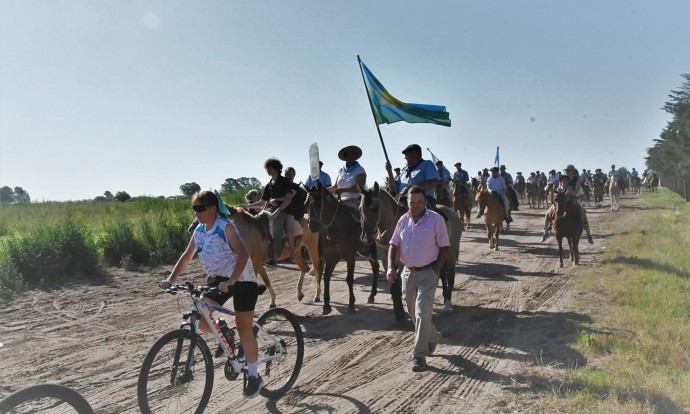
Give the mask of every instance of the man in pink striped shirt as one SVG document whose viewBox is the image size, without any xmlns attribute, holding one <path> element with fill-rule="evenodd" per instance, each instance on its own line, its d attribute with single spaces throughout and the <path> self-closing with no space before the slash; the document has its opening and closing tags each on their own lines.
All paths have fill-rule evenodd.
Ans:
<svg viewBox="0 0 690 414">
<path fill-rule="evenodd" d="M 415 324 L 415 335 L 413 355 L 413 371 L 417 372 L 426 370 L 426 356 L 431 355 L 442 337 L 432 322 L 433 308 L 439 273 L 448 256 L 450 243 L 444 219 L 439 214 L 426 208 L 426 197 L 423 189 L 415 184 L 408 192 L 408 201 L 409 211 L 401 217 L 397 224 L 390 243 L 387 279 L 390 283 L 395 283 L 397 272 L 395 265 L 399 253 L 401 263 L 405 266 L 401 275 L 402 288 L 409 313 Z"/>
</svg>

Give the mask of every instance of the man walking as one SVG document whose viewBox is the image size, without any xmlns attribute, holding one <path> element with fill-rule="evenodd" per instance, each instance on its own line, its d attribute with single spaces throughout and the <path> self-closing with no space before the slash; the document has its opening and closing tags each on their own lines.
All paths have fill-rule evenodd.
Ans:
<svg viewBox="0 0 690 414">
<path fill-rule="evenodd" d="M 415 332 L 412 370 L 418 372 L 426 370 L 426 357 L 433 353 L 441 339 L 441 335 L 432 322 L 433 306 L 439 273 L 449 254 L 449 239 L 444 219 L 439 215 L 427 208 L 424 189 L 414 184 L 408 191 L 408 200 L 409 211 L 401 217 L 397 224 L 390 242 L 389 257 L 389 268 L 386 279 L 391 283 L 395 283 L 397 272 L 395 265 L 399 253 L 400 261 L 404 266 L 401 276 L 402 288 L 409 314 L 415 325 Z"/>
</svg>

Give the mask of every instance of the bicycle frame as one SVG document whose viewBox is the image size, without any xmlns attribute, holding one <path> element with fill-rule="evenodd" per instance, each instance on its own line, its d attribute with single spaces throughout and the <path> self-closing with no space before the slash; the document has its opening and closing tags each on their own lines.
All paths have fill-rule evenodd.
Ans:
<svg viewBox="0 0 690 414">
<path fill-rule="evenodd" d="M 213 315 L 214 310 L 230 316 L 235 316 L 235 312 L 219 305 L 208 303 L 202 301 L 203 292 L 199 297 L 192 295 L 193 304 L 192 302 L 191 314 L 194 318 L 194 325 L 185 322 L 190 314 L 183 315 L 182 326 L 190 325 L 193 332 L 198 334 L 200 321 L 199 316 L 203 317 L 209 327 L 212 327 L 212 333 L 219 342 L 224 350 L 233 368 L 234 372 L 240 373 L 246 365 L 246 361 L 239 361 L 236 357 L 234 349 L 227 341 L 216 321 Z M 283 343 L 275 337 L 255 321 L 253 323 L 253 330 L 258 340 L 276 346 L 276 353 L 263 357 L 259 356 L 258 363 L 263 364 L 288 354 Z M 192 347 L 187 359 L 186 368 L 191 370 L 194 358 L 194 347 Z M 196 336 L 193 336 L 193 341 L 195 341 Z"/>
</svg>

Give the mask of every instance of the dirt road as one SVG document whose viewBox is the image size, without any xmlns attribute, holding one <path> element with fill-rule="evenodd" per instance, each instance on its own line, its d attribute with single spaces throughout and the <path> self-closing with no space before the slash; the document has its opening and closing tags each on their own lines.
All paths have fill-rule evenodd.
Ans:
<svg viewBox="0 0 690 414">
<path fill-rule="evenodd" d="M 367 262 L 358 260 L 355 276 L 356 311 L 347 309 L 347 292 L 342 265 L 338 266 L 331 288 L 333 313 L 322 317 L 320 304 L 310 303 L 315 288 L 307 284 L 303 303 L 296 302 L 296 267 L 287 265 L 270 273 L 280 305 L 300 316 L 305 335 L 305 357 L 303 369 L 293 390 L 276 403 L 260 398 L 245 401 L 241 396 L 241 381 L 229 382 L 224 378 L 220 360 L 208 413 L 259 412 L 348 413 L 497 412 L 525 385 L 514 382 L 511 375 L 522 361 L 574 364 L 583 359 L 577 352 L 563 345 L 564 326 L 587 317 L 570 309 L 569 301 L 574 294 L 573 283 L 579 269 L 593 266 L 608 237 L 602 233 L 600 222 L 614 214 L 604 209 L 590 209 L 590 218 L 596 243 L 581 243 L 582 266 L 557 269 L 556 243 L 539 244 L 543 210 L 524 209 L 516 214 L 511 234 L 502 236 L 499 252 L 489 251 L 484 228 L 476 222 L 462 235 L 453 301 L 454 310 L 441 314 L 442 298 L 439 284 L 434 321 L 445 337 L 432 357 L 428 358 L 429 369 L 421 374 L 411 372 L 413 323 L 396 324 L 385 277 L 381 272 L 376 304 L 365 303 L 372 277 Z M 169 266 L 147 273 L 116 270 L 98 282 L 92 280 L 47 290 L 28 291 L 22 298 L 3 303 L 0 316 L 0 397 L 22 386 L 43 382 L 57 382 L 75 388 L 84 395 L 98 413 L 137 413 L 136 389 L 137 375 L 144 356 L 157 337 L 179 325 L 178 304 L 171 295 L 157 295 L 157 281 L 171 270 Z M 202 280 L 196 263 L 185 279 Z M 257 313 L 267 309 L 268 297 L 260 297 Z M 182 304 L 186 311 L 189 305 L 186 300 Z"/>
</svg>

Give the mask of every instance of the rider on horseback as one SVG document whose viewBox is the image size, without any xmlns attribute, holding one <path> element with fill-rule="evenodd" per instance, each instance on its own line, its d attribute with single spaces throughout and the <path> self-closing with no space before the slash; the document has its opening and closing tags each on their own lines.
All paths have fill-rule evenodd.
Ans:
<svg viewBox="0 0 690 414">
<path fill-rule="evenodd" d="M 510 215 L 510 204 L 505 192 L 507 189 L 504 179 L 498 175 L 499 170 L 498 167 L 493 167 L 491 170 L 491 176 L 487 180 L 486 184 L 489 191 L 495 192 L 500 198 L 503 204 L 504 209 L 505 213 L 505 220 L 509 223 L 513 221 Z M 478 208 L 479 212 L 476 218 L 480 218 L 483 214 L 484 206 L 480 205 Z"/>
<path fill-rule="evenodd" d="M 581 206 L 577 200 L 577 194 L 580 189 L 582 184 L 578 172 L 572 164 L 568 164 L 564 170 L 566 174 L 560 177 L 559 182 L 560 186 L 563 186 L 566 179 L 568 179 L 565 194 L 571 198 L 573 205 L 577 211 L 577 215 L 581 218 L 584 230 L 586 231 L 588 242 L 593 245 L 593 240 L 591 235 L 585 210 Z M 543 236 L 541 242 L 543 243 L 549 237 L 551 228 L 551 223 L 553 219 L 554 205 L 552 205 L 548 210 L 545 216 L 545 227 Z"/>
<path fill-rule="evenodd" d="M 506 187 L 506 195 L 509 199 L 511 203 L 511 209 L 517 211 L 518 211 L 519 202 L 517 196 L 517 194 L 513 186 L 514 183 L 512 175 L 506 171 L 506 166 L 501 164 L 500 169 L 500 175 L 504 180 Z"/>
<path fill-rule="evenodd" d="M 438 172 L 431 161 L 422 159 L 422 151 L 420 146 L 416 144 L 411 144 L 405 148 L 402 152 L 405 156 L 407 163 L 397 180 L 393 178 L 391 163 L 387 161 L 385 167 L 388 174 L 389 188 L 396 190 L 390 193 L 395 195 L 406 196 L 409 188 L 415 185 L 421 186 L 425 193 L 427 202 L 427 207 L 440 214 L 447 219 L 444 213 L 438 210 L 436 206 L 435 189 L 439 181 Z"/>
<path fill-rule="evenodd" d="M 455 186 L 460 186 L 464 188 L 465 192 L 468 196 L 467 208 L 468 219 L 472 208 L 472 200 L 470 196 L 472 193 L 469 188 L 468 183 L 470 180 L 469 174 L 461 168 L 463 163 L 458 162 L 454 164 L 457 170 L 453 175 L 453 181 Z M 480 178 L 482 172 L 478 172 L 478 181 Z"/>
</svg>

